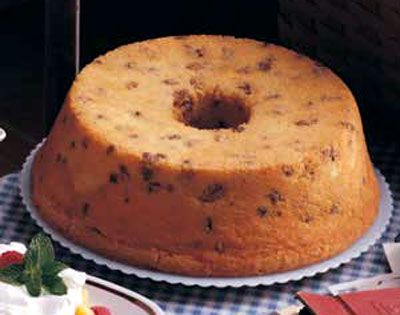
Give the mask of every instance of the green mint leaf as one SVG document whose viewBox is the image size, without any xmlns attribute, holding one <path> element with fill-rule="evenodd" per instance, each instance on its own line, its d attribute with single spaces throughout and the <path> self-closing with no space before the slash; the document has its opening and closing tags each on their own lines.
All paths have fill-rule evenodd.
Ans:
<svg viewBox="0 0 400 315">
<path fill-rule="evenodd" d="M 57 275 L 68 266 L 55 260 L 55 253 L 50 238 L 41 232 L 33 238 L 25 255 L 25 261 L 23 274 L 18 276 L 17 280 L 25 284 L 30 295 L 34 297 L 40 296 L 43 286 L 48 293 L 55 295 L 63 295 L 67 293 L 67 288 L 62 278 Z"/>
<path fill-rule="evenodd" d="M 41 268 L 44 266 L 53 262 L 55 258 L 55 254 L 50 238 L 43 233 L 39 233 L 32 239 L 28 250 L 25 257 L 28 256 L 32 263 L 36 265 Z"/>
<path fill-rule="evenodd" d="M 22 285 L 26 284 L 25 283 L 25 274 L 24 269 L 18 278 L 17 281 Z"/>
<path fill-rule="evenodd" d="M 57 261 L 53 261 L 53 262 L 44 266 L 42 270 L 44 278 L 45 277 L 53 277 L 57 276 L 60 272 L 67 268 L 68 268 L 68 266 L 61 262 Z"/>
<path fill-rule="evenodd" d="M 0 282 L 2 282 L 13 285 L 20 285 L 22 284 L 20 280 L 20 278 L 23 273 L 23 265 L 15 264 L 4 268 L 0 269 Z"/>
<path fill-rule="evenodd" d="M 35 269 L 39 269 L 39 265 L 38 261 L 39 261 L 38 255 L 38 251 L 35 249 L 33 249 L 29 248 L 26 253 L 24 259 L 24 261 L 25 269 L 29 269 L 30 270 Z"/>
<path fill-rule="evenodd" d="M 32 297 L 36 297 L 40 296 L 42 289 L 42 275 L 41 270 L 37 268 L 34 268 L 28 269 L 26 265 L 25 267 L 23 279 L 28 292 Z"/>
<path fill-rule="evenodd" d="M 58 276 L 54 276 L 56 277 L 44 277 L 43 280 L 43 285 L 47 291 L 51 294 L 56 295 L 63 295 L 67 294 L 67 287 L 63 281 L 63 279 Z"/>
</svg>

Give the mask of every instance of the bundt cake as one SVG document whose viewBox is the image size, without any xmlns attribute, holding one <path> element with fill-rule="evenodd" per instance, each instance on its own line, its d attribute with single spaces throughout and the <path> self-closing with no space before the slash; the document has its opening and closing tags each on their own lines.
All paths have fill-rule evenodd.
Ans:
<svg viewBox="0 0 400 315">
<path fill-rule="evenodd" d="M 32 198 L 42 218 L 71 240 L 108 257 L 134 265 L 162 271 L 195 276 L 241 276 L 265 274 L 298 268 L 330 258 L 351 246 L 372 225 L 378 209 L 379 191 L 375 174 L 367 150 L 357 105 L 349 89 L 336 75 L 324 66 L 288 49 L 258 41 L 224 36 L 197 35 L 160 38 L 123 46 L 99 57 L 83 69 L 74 82 L 50 134 L 36 155 L 32 169 Z"/>
</svg>

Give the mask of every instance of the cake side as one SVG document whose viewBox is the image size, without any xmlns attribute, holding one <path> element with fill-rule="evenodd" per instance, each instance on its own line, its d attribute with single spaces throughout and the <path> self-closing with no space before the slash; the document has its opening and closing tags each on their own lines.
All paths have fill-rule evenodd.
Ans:
<svg viewBox="0 0 400 315">
<path fill-rule="evenodd" d="M 214 210 L 203 207 L 186 215 L 184 209 L 195 209 L 191 203 L 186 203 L 184 198 L 177 199 L 173 204 L 161 196 L 156 197 L 155 203 L 165 205 L 153 209 L 147 204 L 134 212 L 130 206 L 129 215 L 118 220 L 111 213 L 115 212 L 115 205 L 125 202 L 119 191 L 117 198 L 102 199 L 101 203 L 89 198 L 87 203 L 82 204 L 77 202 L 67 207 L 59 205 L 52 200 L 40 200 L 48 197 L 39 190 L 35 202 L 44 205 L 39 211 L 45 220 L 79 243 L 114 258 L 130 263 L 160 270 L 197 275 L 226 275 L 259 274 L 285 270 L 299 267 L 328 258 L 344 250 L 363 234 L 373 221 L 379 198 L 373 171 L 369 171 L 364 184 L 360 189 L 362 203 L 351 196 L 352 201 L 346 203 L 346 199 L 342 197 L 334 204 L 317 205 L 304 211 L 294 208 L 283 201 L 274 206 L 273 202 L 261 201 L 268 206 L 253 207 L 253 201 L 250 206 L 243 201 L 245 205 L 241 210 L 238 203 L 228 206 L 223 204 Z M 287 191 L 286 199 L 297 197 L 303 194 L 299 188 L 291 187 L 292 191 Z M 114 196 L 117 192 L 108 190 L 97 194 L 97 199 L 101 195 Z M 79 212 L 93 211 L 99 212 L 84 219 Z M 150 222 L 142 218 L 144 214 L 156 212 L 149 217 L 154 219 Z M 235 185 L 228 185 L 229 191 L 235 192 Z M 165 215 L 172 216 L 169 223 L 164 221 Z M 128 192 L 135 201 L 134 188 Z M 311 200 L 306 198 L 302 203 L 309 205 Z M 72 219 L 67 213 L 75 209 Z M 354 192 L 354 186 L 347 187 L 349 192 Z M 249 180 L 248 176 L 237 181 Z M 242 199 L 242 192 L 237 198 Z M 57 177 L 63 177 L 60 173 Z M 243 186 L 239 187 L 243 191 Z"/>
</svg>

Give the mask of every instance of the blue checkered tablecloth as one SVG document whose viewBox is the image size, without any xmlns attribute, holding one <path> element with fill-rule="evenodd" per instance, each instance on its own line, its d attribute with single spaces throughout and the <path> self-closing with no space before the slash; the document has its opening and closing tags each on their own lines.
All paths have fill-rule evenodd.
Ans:
<svg viewBox="0 0 400 315">
<path fill-rule="evenodd" d="M 297 302 L 293 298 L 294 293 L 300 290 L 308 290 L 316 292 L 324 292 L 327 285 L 370 276 L 389 271 L 380 243 L 393 240 L 400 230 L 400 149 L 395 143 L 371 147 L 371 152 L 375 165 L 381 170 L 389 184 L 393 193 L 395 210 L 391 223 L 379 242 L 362 256 L 339 268 L 317 276 L 299 281 L 270 286 L 217 289 L 213 288 L 188 287 L 140 279 L 134 276 L 127 276 L 121 273 L 96 264 L 83 258 L 56 244 L 56 250 L 58 257 L 73 267 L 116 283 L 143 294 L 156 302 L 169 314 L 269 314 L 275 310 Z M 4 177 L 0 181 L 0 242 L 19 241 L 26 243 L 40 229 L 30 217 L 23 205 L 19 196 L 18 179 L 18 174 L 14 173 Z"/>
</svg>

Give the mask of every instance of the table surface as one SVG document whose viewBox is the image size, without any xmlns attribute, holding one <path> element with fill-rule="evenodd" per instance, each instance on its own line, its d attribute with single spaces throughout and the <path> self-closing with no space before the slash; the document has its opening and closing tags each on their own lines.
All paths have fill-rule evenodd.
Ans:
<svg viewBox="0 0 400 315">
<path fill-rule="evenodd" d="M 383 254 L 381 243 L 393 240 L 400 231 L 400 150 L 397 144 L 380 144 L 370 149 L 374 163 L 383 173 L 391 188 L 394 199 L 394 213 L 390 224 L 380 240 L 369 251 L 358 258 L 338 268 L 317 276 L 285 284 L 266 286 L 218 289 L 214 288 L 187 287 L 180 285 L 171 285 L 166 283 L 140 279 L 134 276 L 127 276 L 117 271 L 113 271 L 103 266 L 99 266 L 92 262 L 72 253 L 67 249 L 56 244 L 56 253 L 59 258 L 75 268 L 116 283 L 138 292 L 152 299 L 157 303 L 169 314 L 262 314 L 266 315 L 276 310 L 295 303 L 294 293 L 300 290 L 306 290 L 316 292 L 325 292 L 328 285 L 370 276 L 389 271 L 388 266 Z M 18 185 L 18 172 L 3 177 L 0 181 L 0 242 L 19 241 L 26 243 L 40 229 L 31 218 L 21 202 Z"/>
</svg>

